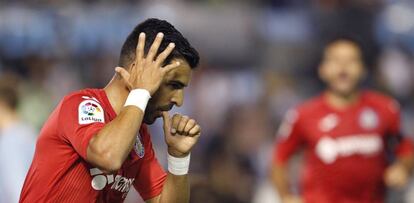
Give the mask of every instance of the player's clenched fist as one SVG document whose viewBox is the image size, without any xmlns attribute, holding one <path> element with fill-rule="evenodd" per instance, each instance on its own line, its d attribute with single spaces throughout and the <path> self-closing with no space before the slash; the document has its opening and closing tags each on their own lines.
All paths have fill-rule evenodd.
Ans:
<svg viewBox="0 0 414 203">
<path fill-rule="evenodd" d="M 195 120 L 188 117 L 189 116 L 184 116 L 179 114 L 175 114 L 171 119 L 168 112 L 163 112 L 164 129 L 165 139 L 168 146 L 168 151 L 170 155 L 177 157 L 182 157 L 188 155 L 195 144 L 198 140 L 201 134 L 201 128 Z"/>
<path fill-rule="evenodd" d="M 136 51 L 135 61 L 131 65 L 128 71 L 121 67 L 117 67 L 115 70 L 123 79 L 130 90 L 135 89 L 146 89 L 152 96 L 154 92 L 156 92 L 160 85 L 166 73 L 180 65 L 179 62 L 172 63 L 167 65 L 163 67 L 165 59 L 168 57 L 175 47 L 175 43 L 170 43 L 164 51 L 157 56 L 158 50 L 161 43 L 163 39 L 163 33 L 158 33 L 145 58 L 144 56 L 145 38 L 145 33 L 140 33 Z"/>
</svg>

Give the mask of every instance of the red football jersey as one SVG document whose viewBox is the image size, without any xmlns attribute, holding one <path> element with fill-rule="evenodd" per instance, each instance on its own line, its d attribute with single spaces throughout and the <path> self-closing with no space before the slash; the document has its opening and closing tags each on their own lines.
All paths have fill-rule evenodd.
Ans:
<svg viewBox="0 0 414 203">
<path fill-rule="evenodd" d="M 289 157 L 299 148 L 304 149 L 305 156 L 301 179 L 302 195 L 306 203 L 366 203 L 383 202 L 385 189 L 383 181 L 384 170 L 387 165 L 387 155 L 389 139 L 400 138 L 400 125 L 399 106 L 394 100 L 378 93 L 363 91 L 357 103 L 343 110 L 334 109 L 328 105 L 324 94 L 313 99 L 288 112 L 286 117 L 279 130 L 275 148 L 274 161 L 280 164 L 285 164 Z M 396 148 L 396 156 L 403 156 L 414 151 L 412 145 L 408 140 L 398 139 L 400 141 Z"/>
<path fill-rule="evenodd" d="M 19 202 L 71 202 L 84 203 L 95 202 L 122 202 L 133 185 L 144 200 L 150 199 L 160 194 L 167 175 L 156 159 L 147 127 L 143 124 L 137 136 L 135 146 L 117 174 L 105 174 L 97 168 L 85 161 L 89 140 L 107 123 L 115 118 L 116 114 L 111 106 L 104 90 L 100 89 L 85 89 L 66 96 L 52 113 L 40 132 L 33 161 L 25 181 Z"/>
</svg>

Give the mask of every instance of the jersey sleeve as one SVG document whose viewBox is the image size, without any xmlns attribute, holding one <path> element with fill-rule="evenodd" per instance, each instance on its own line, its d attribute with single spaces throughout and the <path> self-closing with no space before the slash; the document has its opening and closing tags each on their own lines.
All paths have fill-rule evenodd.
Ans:
<svg viewBox="0 0 414 203">
<path fill-rule="evenodd" d="M 61 135 L 65 141 L 69 142 L 74 149 L 82 158 L 86 160 L 87 149 L 90 139 L 100 131 L 104 127 L 105 123 L 104 110 L 98 101 L 90 98 L 86 99 L 80 95 L 74 95 L 67 98 L 62 102 L 59 115 L 58 125 L 58 129 Z"/>
<path fill-rule="evenodd" d="M 282 122 L 276 135 L 276 141 L 274 151 L 274 156 L 273 161 L 277 164 L 285 164 L 293 153 L 294 153 L 303 142 L 303 138 L 300 129 L 299 118 L 299 114 L 297 110 L 289 110 L 286 114 L 284 119 Z"/>
<path fill-rule="evenodd" d="M 387 110 L 390 114 L 389 118 L 390 120 L 389 121 L 390 125 L 389 126 L 388 133 L 391 137 L 391 141 L 395 143 L 394 150 L 397 156 L 399 157 L 408 155 L 412 155 L 414 152 L 414 145 L 411 139 L 405 136 L 404 135 L 401 130 L 401 112 L 399 106 L 399 104 L 395 101 L 391 101 L 387 106 Z"/>
<path fill-rule="evenodd" d="M 139 192 L 140 195 L 145 201 L 155 197 L 161 194 L 165 180 L 166 180 L 167 175 L 166 173 L 159 163 L 155 155 L 148 130 L 144 125 L 142 130 L 145 153 L 141 167 L 138 172 L 135 179 L 134 184 L 135 189 Z"/>
</svg>

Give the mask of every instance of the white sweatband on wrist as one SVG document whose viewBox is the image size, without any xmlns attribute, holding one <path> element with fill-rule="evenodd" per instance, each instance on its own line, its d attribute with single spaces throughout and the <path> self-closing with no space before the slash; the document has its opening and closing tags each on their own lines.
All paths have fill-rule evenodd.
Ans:
<svg viewBox="0 0 414 203">
<path fill-rule="evenodd" d="M 131 90 L 128 96 L 124 105 L 124 107 L 129 106 L 135 106 L 142 110 L 144 113 L 148 102 L 151 97 L 149 91 L 148 91 L 144 89 L 134 89 L 132 90 Z"/>
<path fill-rule="evenodd" d="M 168 163 L 168 170 L 171 174 L 176 175 L 184 175 L 188 174 L 189 167 L 190 163 L 190 154 L 189 154 L 185 157 L 179 158 L 172 156 L 169 153 L 167 157 Z"/>
</svg>

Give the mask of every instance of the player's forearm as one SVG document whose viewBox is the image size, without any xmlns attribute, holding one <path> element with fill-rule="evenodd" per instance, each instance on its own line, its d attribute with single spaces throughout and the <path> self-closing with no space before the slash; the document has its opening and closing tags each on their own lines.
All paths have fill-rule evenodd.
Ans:
<svg viewBox="0 0 414 203">
<path fill-rule="evenodd" d="M 189 202 L 190 190 L 189 191 L 188 175 L 181 175 L 179 176 L 168 173 L 166 182 L 164 184 L 162 192 L 158 203 L 185 203 Z"/>
<path fill-rule="evenodd" d="M 128 106 L 123 108 L 119 115 L 112 121 L 108 123 L 90 140 L 87 152 L 87 157 L 88 161 L 106 172 L 112 172 L 118 170 L 130 152 L 135 142 L 136 135 L 141 125 L 144 113 L 139 109 L 133 106 Z"/>
<path fill-rule="evenodd" d="M 276 188 L 281 199 L 283 199 L 286 197 L 291 195 L 291 192 L 289 188 L 289 182 L 287 178 L 286 165 L 274 164 L 271 172 L 271 178 L 273 183 Z"/>
</svg>

